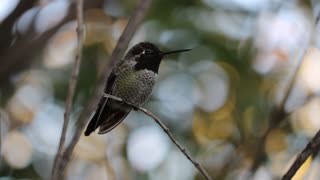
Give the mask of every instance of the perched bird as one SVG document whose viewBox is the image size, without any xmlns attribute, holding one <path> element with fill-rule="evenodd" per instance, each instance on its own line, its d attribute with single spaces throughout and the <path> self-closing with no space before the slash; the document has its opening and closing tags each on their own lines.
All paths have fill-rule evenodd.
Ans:
<svg viewBox="0 0 320 180">
<path fill-rule="evenodd" d="M 156 82 L 160 63 L 165 55 L 187 51 L 191 50 L 189 49 L 178 50 L 166 52 L 160 51 L 158 47 L 149 42 L 140 42 L 131 48 L 124 57 L 113 69 L 108 79 L 104 92 L 120 98 L 124 101 L 139 107 L 144 104 L 149 97 Z M 99 131 L 98 134 L 104 134 L 110 131 L 120 124 L 132 109 L 132 107 L 123 103 L 106 97 L 102 97 L 98 106 L 98 108 L 87 127 L 85 132 L 85 136 L 88 136 L 99 127 Z"/>
</svg>

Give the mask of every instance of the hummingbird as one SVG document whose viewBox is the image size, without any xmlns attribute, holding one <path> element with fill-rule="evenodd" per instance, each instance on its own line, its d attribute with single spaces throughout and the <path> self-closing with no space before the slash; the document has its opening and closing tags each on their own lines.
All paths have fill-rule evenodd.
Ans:
<svg viewBox="0 0 320 180">
<path fill-rule="evenodd" d="M 129 103 L 135 106 L 139 107 L 147 101 L 157 80 L 158 72 L 161 61 L 166 55 L 188 51 L 192 49 L 184 49 L 165 52 L 161 51 L 157 46 L 149 42 L 141 42 L 131 47 L 122 60 L 114 66 L 106 84 L 104 92 L 105 93 L 121 98 L 125 102 Z M 122 122 L 133 108 L 127 104 L 102 96 L 98 105 L 98 107 L 95 113 L 91 119 L 84 133 L 87 137 L 99 127 L 98 134 L 104 134 L 109 132 Z"/>
</svg>

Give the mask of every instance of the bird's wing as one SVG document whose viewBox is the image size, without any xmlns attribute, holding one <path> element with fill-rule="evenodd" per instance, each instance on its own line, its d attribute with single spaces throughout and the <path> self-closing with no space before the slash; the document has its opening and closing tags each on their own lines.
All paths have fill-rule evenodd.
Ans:
<svg viewBox="0 0 320 180">
<path fill-rule="evenodd" d="M 86 137 L 87 136 L 97 129 L 104 120 L 108 120 L 105 118 L 109 117 L 111 112 L 108 109 L 108 98 L 102 96 L 98 105 L 98 108 L 94 115 L 90 121 L 85 132 Z M 118 74 L 116 70 L 123 64 L 124 60 L 122 60 L 114 67 L 108 78 L 105 88 L 104 93 L 111 94 L 112 91 L 114 87 L 114 83 L 116 79 Z"/>
<path fill-rule="evenodd" d="M 100 128 L 98 134 L 104 134 L 110 131 L 119 125 L 125 118 L 131 110 L 132 108 L 127 106 L 127 105 L 121 103 L 113 100 L 109 100 L 114 102 L 109 103 L 112 105 L 107 104 L 108 111 L 108 117 L 100 124 Z"/>
<path fill-rule="evenodd" d="M 122 60 L 116 64 L 109 76 L 105 87 L 104 93 L 111 94 L 111 91 L 112 93 L 114 87 L 114 83 L 118 75 L 117 69 L 126 61 L 124 59 Z M 98 114 L 97 120 L 95 125 L 95 129 L 102 123 L 98 121 L 101 121 L 104 119 L 100 119 L 102 112 L 105 112 L 105 106 L 107 105 L 108 99 L 108 98 L 103 96 L 100 101 L 98 108 L 96 112 L 96 114 Z"/>
<path fill-rule="evenodd" d="M 123 63 L 126 61 L 124 60 L 122 60 L 114 66 L 112 71 L 109 76 L 105 87 L 105 91 L 104 92 L 108 94 L 110 94 L 112 92 L 114 85 L 114 83 L 117 77 L 119 72 L 117 71 L 120 66 L 124 64 Z"/>
<path fill-rule="evenodd" d="M 109 99 L 103 96 L 102 96 L 98 105 L 98 108 L 89 123 L 84 134 L 87 136 L 91 134 L 91 133 L 97 129 L 97 128 L 101 123 L 101 115 L 103 114 L 103 110 L 107 107 L 105 107 L 107 103 L 108 100 Z M 114 83 L 116 79 L 116 75 L 112 72 L 109 77 L 107 81 L 107 82 L 104 93 L 109 93 L 112 91 L 114 84 Z"/>
<path fill-rule="evenodd" d="M 105 112 L 106 104 L 107 106 L 108 98 L 103 96 L 102 96 L 101 100 L 100 100 L 98 108 L 96 112 L 97 116 L 97 120 L 95 124 L 95 129 L 102 123 L 100 122 L 101 123 L 98 122 L 103 120 L 100 118 L 103 112 Z M 109 77 L 107 81 L 107 82 L 104 93 L 110 94 L 112 92 L 114 85 L 115 79 L 116 81 L 116 77 L 115 73 L 112 72 Z"/>
</svg>

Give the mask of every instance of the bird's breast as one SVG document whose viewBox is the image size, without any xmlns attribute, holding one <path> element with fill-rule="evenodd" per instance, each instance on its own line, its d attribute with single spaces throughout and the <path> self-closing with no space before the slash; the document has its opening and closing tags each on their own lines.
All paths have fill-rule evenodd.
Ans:
<svg viewBox="0 0 320 180">
<path fill-rule="evenodd" d="M 128 102 L 132 103 L 138 106 L 139 106 L 145 103 L 145 102 L 149 97 L 156 82 L 157 76 L 157 74 L 152 71 L 143 69 L 145 70 L 133 71 L 135 70 L 128 70 L 120 74 L 115 82 L 114 89 L 112 94 L 121 98 L 125 101 Z"/>
</svg>

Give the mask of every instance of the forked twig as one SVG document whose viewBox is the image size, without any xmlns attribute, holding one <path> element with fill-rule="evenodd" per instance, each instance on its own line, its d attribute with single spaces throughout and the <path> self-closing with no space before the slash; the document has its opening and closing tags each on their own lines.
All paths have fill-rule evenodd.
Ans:
<svg viewBox="0 0 320 180">
<path fill-rule="evenodd" d="M 82 52 L 83 36 L 83 0 L 77 0 L 76 4 L 77 14 L 77 36 L 78 40 L 75 58 L 75 61 L 73 67 L 69 85 L 68 92 L 66 100 L 64 118 L 63 127 L 60 140 L 59 146 L 54 162 L 52 169 L 51 180 L 53 180 L 57 179 L 56 166 L 61 160 L 62 156 L 62 151 L 65 143 L 65 139 L 68 126 L 70 118 L 71 108 L 72 110 L 72 104 L 78 79 L 81 61 Z"/>
<path fill-rule="evenodd" d="M 199 171 L 203 177 L 207 180 L 211 180 L 211 178 L 206 171 L 201 165 L 200 163 L 199 163 L 191 157 L 191 156 L 182 145 L 180 145 L 169 130 L 158 117 L 148 110 L 144 108 L 136 106 L 130 103 L 123 101 L 121 98 L 107 94 L 104 94 L 104 97 L 110 98 L 117 101 L 122 102 L 134 108 L 135 109 L 137 109 L 144 113 L 153 119 L 164 131 L 167 134 L 171 140 L 179 149 L 187 158 L 188 160 L 192 162 L 192 163 Z"/>
</svg>

